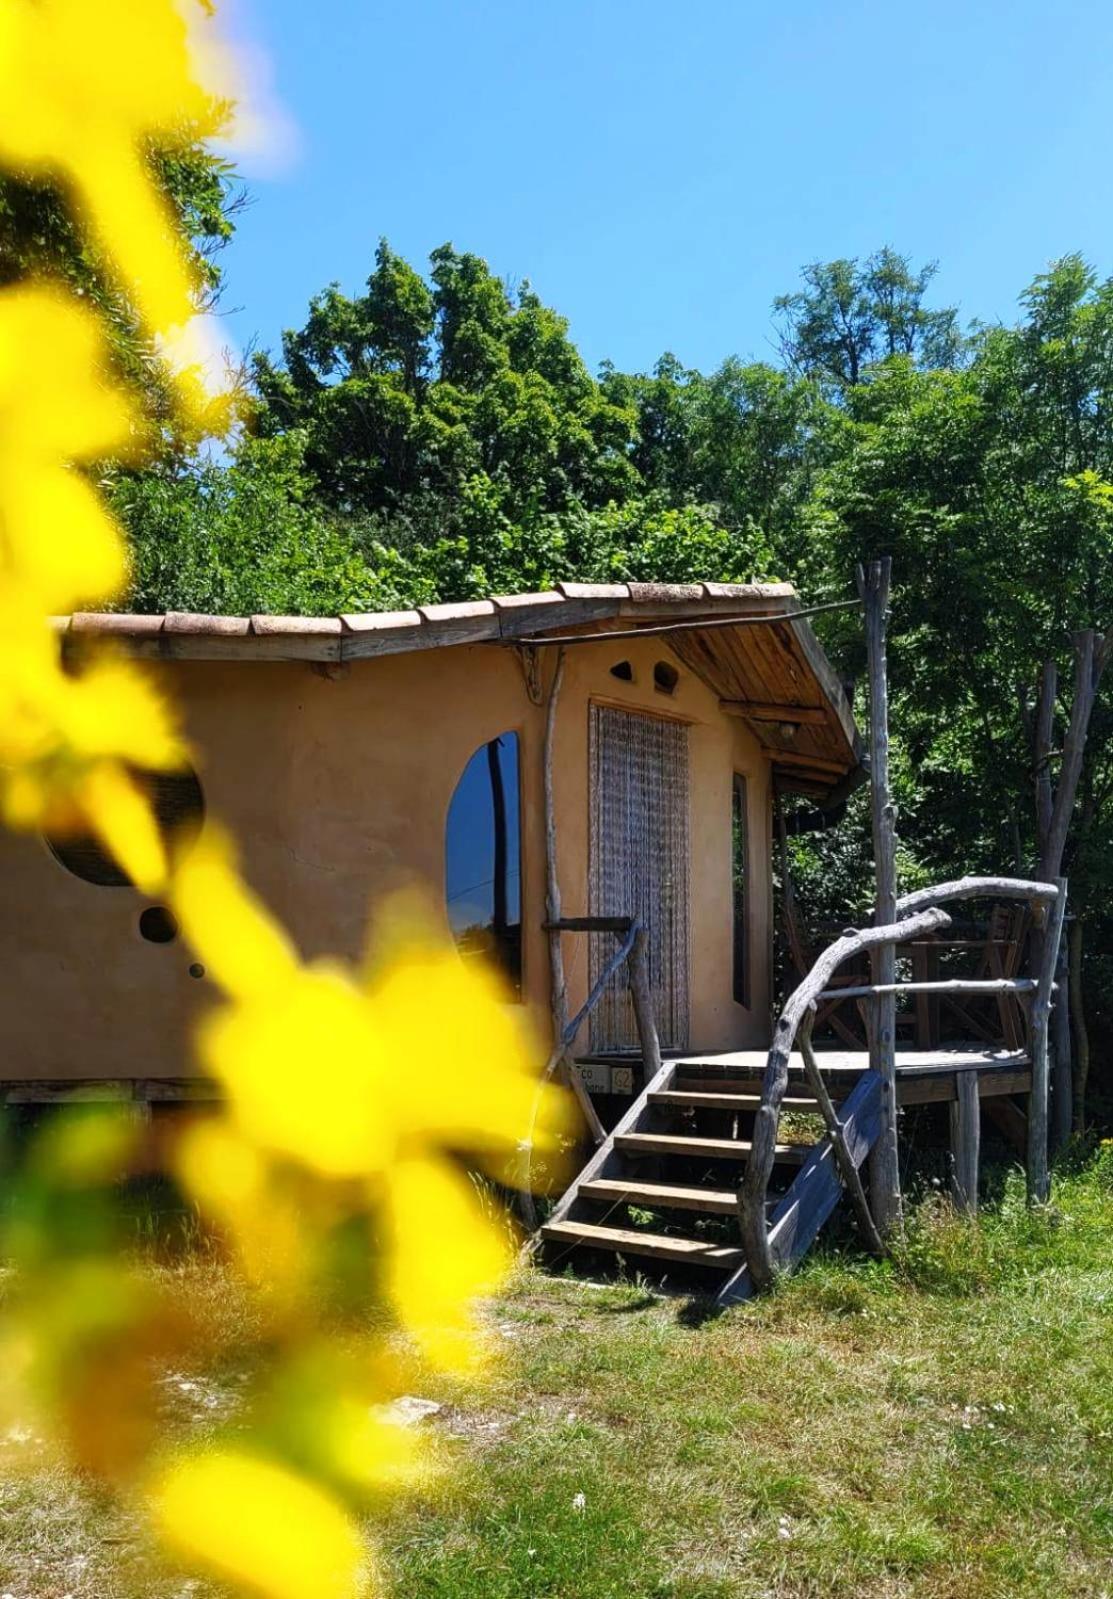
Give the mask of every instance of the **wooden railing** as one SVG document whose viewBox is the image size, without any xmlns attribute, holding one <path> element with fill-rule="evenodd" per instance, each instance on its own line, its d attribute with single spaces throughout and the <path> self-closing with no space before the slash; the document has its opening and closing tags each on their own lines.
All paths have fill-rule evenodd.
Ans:
<svg viewBox="0 0 1113 1599">
<path fill-rule="evenodd" d="M 576 1015 L 558 1030 L 551 1054 L 540 1077 L 527 1139 L 523 1140 L 521 1173 L 517 1183 L 521 1216 L 529 1235 L 537 1230 L 537 1216 L 533 1201 L 533 1135 L 544 1085 L 563 1067 L 566 1081 L 574 1094 L 597 1146 L 605 1142 L 606 1134 L 576 1063 L 571 1059 L 570 1050 L 579 1031 L 605 992 L 607 985 L 625 962 L 629 962 L 631 995 L 642 1056 L 646 1086 L 661 1072 L 662 1060 L 649 979 L 647 949 L 649 932 L 637 917 L 583 917 L 559 917 L 543 924 L 553 943 L 566 932 L 613 933 L 621 942 L 597 979 Z M 562 962 L 555 962 L 562 973 Z"/>
<path fill-rule="evenodd" d="M 561 918 L 545 923 L 545 930 L 551 933 L 579 932 L 588 933 L 612 933 L 620 939 L 619 946 L 600 974 L 580 1009 L 563 1029 L 557 1045 L 562 1052 L 570 1049 L 580 1029 L 602 997 L 610 981 L 625 962 L 629 961 L 631 997 L 646 1080 L 654 1076 L 661 1066 L 660 1044 L 653 1008 L 648 969 L 648 931 L 640 920 L 631 917 L 590 916 Z"/>
<path fill-rule="evenodd" d="M 895 1128 L 895 1062 L 892 1041 L 880 1039 L 879 1012 L 883 998 L 899 992 L 942 991 L 972 993 L 1012 992 L 1029 1000 L 1029 1049 L 1032 1077 L 1028 1124 L 1027 1170 L 1030 1201 L 1042 1204 L 1048 1192 L 1048 1026 L 1066 898 L 1065 879 L 1052 884 L 1002 877 L 968 877 L 920 890 L 896 900 L 896 921 L 862 930 L 849 929 L 822 953 L 807 976 L 791 994 L 777 1022 L 763 1080 L 760 1107 L 756 1113 L 751 1152 L 738 1197 L 739 1222 L 750 1272 L 757 1288 L 770 1286 L 776 1271 L 767 1233 L 767 1192 L 774 1165 L 781 1105 L 788 1085 L 792 1048 L 799 1038 L 804 1071 L 825 1120 L 843 1181 L 870 1245 L 884 1247 L 810 1040 L 816 1007 L 834 992 L 846 997 L 848 989 L 830 990 L 831 978 L 842 964 L 864 951 L 887 950 L 950 925 L 943 903 L 970 898 L 1020 899 L 1031 903 L 1036 933 L 1033 942 L 1033 976 L 1008 979 L 948 979 L 944 984 L 889 981 L 861 985 L 852 991 L 871 1003 L 870 1064 L 881 1079 L 883 1113 Z"/>
</svg>

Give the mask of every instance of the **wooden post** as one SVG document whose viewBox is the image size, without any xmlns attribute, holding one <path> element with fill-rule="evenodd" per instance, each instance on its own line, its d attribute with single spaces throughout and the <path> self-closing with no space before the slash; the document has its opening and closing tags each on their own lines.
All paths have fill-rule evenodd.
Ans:
<svg viewBox="0 0 1113 1599">
<path fill-rule="evenodd" d="M 952 1159 L 951 1194 L 956 1208 L 972 1216 L 977 1214 L 980 1137 L 980 1107 L 977 1070 L 956 1071 L 956 1100 L 950 1104 L 950 1122 Z"/>
<path fill-rule="evenodd" d="M 896 849 L 895 814 L 890 793 L 886 629 L 891 571 L 889 556 L 858 570 L 858 590 L 864 604 L 869 686 L 869 734 L 872 825 L 876 881 L 875 925 L 889 925 L 896 920 Z M 869 1035 L 870 1063 L 882 1081 L 881 1132 L 870 1156 L 871 1196 L 878 1227 L 883 1237 L 899 1233 L 903 1225 L 899 1169 L 895 1075 L 896 995 L 887 992 L 871 1001 Z M 894 944 L 886 942 L 871 954 L 873 982 L 888 985 L 895 981 L 896 961 Z"/>
<path fill-rule="evenodd" d="M 565 652 L 561 647 L 557 653 L 554 675 L 548 698 L 543 748 L 543 798 L 545 825 L 546 883 L 546 918 L 548 933 L 550 976 L 550 1002 L 552 1018 L 554 1048 L 563 1046 L 563 1036 L 567 1019 L 567 995 L 560 930 L 561 902 L 557 866 L 553 757 L 555 721 L 564 676 Z"/>
<path fill-rule="evenodd" d="M 1048 1033 L 1054 979 L 1066 905 L 1066 879 L 1058 878 L 1057 884 L 1059 892 L 1047 921 L 1041 954 L 1037 991 L 1032 1005 L 1030 1030 L 1032 1065 L 1032 1079 L 1028 1123 L 1027 1185 L 1029 1203 L 1045 1204 L 1049 1191 L 1048 1147 L 1049 1077 Z"/>
<path fill-rule="evenodd" d="M 548 700 L 543 750 L 543 782 L 546 865 L 546 923 L 548 930 L 550 973 L 550 1000 L 553 1030 L 553 1054 L 546 1068 L 545 1076 L 558 1069 L 574 1093 L 594 1141 L 598 1144 L 605 1140 L 605 1131 L 578 1069 L 567 1053 L 564 1038 L 567 1022 L 567 994 L 560 929 L 561 901 L 558 876 L 553 768 L 553 751 L 556 716 L 564 674 L 565 653 L 562 647 L 558 652 L 553 681 Z"/>
<path fill-rule="evenodd" d="M 631 995 L 643 1056 L 643 1081 L 648 1084 L 658 1074 L 662 1064 L 660 1047 L 652 1001 L 647 955 L 648 933 L 646 928 L 638 926 L 630 956 L 630 981 Z"/>
<path fill-rule="evenodd" d="M 1073 1123 L 1074 1089 L 1074 1067 L 1071 1044 L 1071 1004 L 1072 996 L 1069 965 L 1068 936 L 1060 938 L 1056 970 L 1057 989 L 1051 1020 L 1052 1131 L 1051 1144 L 1053 1150 L 1061 1150 L 1070 1140 Z"/>
</svg>

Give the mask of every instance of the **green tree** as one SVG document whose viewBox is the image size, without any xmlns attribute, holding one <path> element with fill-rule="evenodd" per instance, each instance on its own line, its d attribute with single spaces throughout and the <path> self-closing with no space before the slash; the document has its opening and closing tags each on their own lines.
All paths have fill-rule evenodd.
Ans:
<svg viewBox="0 0 1113 1599">
<path fill-rule="evenodd" d="M 143 397 L 148 417 L 162 431 L 163 443 L 171 444 L 175 433 L 166 391 L 147 339 L 140 333 L 129 308 L 84 231 L 76 223 L 67 195 L 57 185 L 6 173 L 0 176 L 0 288 L 30 277 L 55 281 L 68 291 L 87 298 L 102 315 L 119 372 Z M 200 140 L 222 120 L 220 107 L 214 107 L 212 128 L 187 130 L 175 145 L 150 145 L 147 156 L 185 237 L 204 306 L 214 304 L 222 284 L 218 253 L 231 237 L 242 198 L 230 163 L 212 154 Z"/>
<path fill-rule="evenodd" d="M 938 268 L 933 261 L 916 271 L 907 258 L 886 247 L 863 260 L 842 258 L 828 263 L 814 262 L 803 269 L 804 289 L 777 298 L 773 307 L 780 320 L 780 346 L 785 361 L 793 370 L 816 376 L 840 389 L 861 383 L 869 367 L 892 356 L 908 356 L 927 367 L 953 365 L 962 350 L 962 340 L 954 308 L 928 309 L 923 301 Z"/>
</svg>

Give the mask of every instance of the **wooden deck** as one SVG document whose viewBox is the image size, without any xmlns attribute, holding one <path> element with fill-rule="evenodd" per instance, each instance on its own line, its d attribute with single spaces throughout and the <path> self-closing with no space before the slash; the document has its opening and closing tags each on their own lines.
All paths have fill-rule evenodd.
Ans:
<svg viewBox="0 0 1113 1599">
<path fill-rule="evenodd" d="M 977 1072 L 979 1096 L 983 1098 L 1029 1092 L 1031 1084 L 1031 1061 L 1025 1052 L 970 1043 L 931 1050 L 905 1049 L 896 1051 L 897 1103 L 910 1105 L 954 1101 L 958 1094 L 955 1073 Z M 690 1054 L 674 1058 L 673 1063 L 691 1073 L 698 1068 L 706 1084 L 736 1080 L 760 1082 L 766 1063 L 766 1052 L 761 1049 Z M 817 1059 L 836 1099 L 841 1079 L 849 1086 L 858 1080 L 870 1064 L 866 1050 L 817 1049 Z M 803 1057 L 795 1051 L 790 1057 L 790 1075 L 794 1081 L 804 1079 Z"/>
</svg>

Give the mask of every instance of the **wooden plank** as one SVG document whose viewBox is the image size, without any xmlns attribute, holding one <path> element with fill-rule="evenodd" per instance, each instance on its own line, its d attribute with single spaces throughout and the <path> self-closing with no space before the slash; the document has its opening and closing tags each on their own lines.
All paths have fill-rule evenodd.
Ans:
<svg viewBox="0 0 1113 1599">
<path fill-rule="evenodd" d="M 617 1178 L 600 1178 L 581 1185 L 580 1197 L 585 1200 L 618 1204 L 631 1203 L 649 1208 L 683 1209 L 709 1214 L 736 1215 L 736 1195 L 734 1190 L 719 1190 Z"/>
<path fill-rule="evenodd" d="M 826 1137 L 811 1152 L 787 1193 L 773 1211 L 768 1236 L 770 1253 L 778 1269 L 785 1269 L 804 1255 L 843 1194 L 832 1142 Z M 855 1164 L 860 1167 L 881 1130 L 881 1084 L 876 1072 L 866 1071 L 844 1107 L 842 1119 L 844 1138 Z M 730 1304 L 752 1297 L 756 1286 L 747 1266 L 743 1266 L 724 1284 L 718 1296 L 718 1304 Z"/>
<path fill-rule="evenodd" d="M 896 1056 L 898 1079 L 974 1068 L 985 1071 L 1001 1068 L 1020 1068 L 1029 1065 L 1028 1053 L 999 1048 L 983 1048 L 967 1044 L 938 1050 L 899 1050 Z M 739 1051 L 716 1055 L 712 1054 L 679 1058 L 674 1061 L 678 1071 L 677 1087 L 695 1086 L 692 1074 L 699 1071 L 708 1085 L 731 1081 L 751 1082 L 762 1077 L 766 1064 L 766 1053 L 757 1051 Z M 817 1050 L 817 1059 L 830 1085 L 842 1079 L 856 1080 L 869 1065 L 868 1055 L 862 1050 Z M 803 1079 L 803 1063 L 800 1052 L 793 1050 L 789 1058 L 789 1072 L 793 1081 L 798 1082 Z"/>
<path fill-rule="evenodd" d="M 604 1249 L 623 1254 L 635 1254 L 654 1259 L 684 1264 L 713 1267 L 721 1270 L 737 1268 L 743 1261 L 742 1251 L 738 1248 L 711 1244 L 701 1240 L 679 1237 L 668 1237 L 637 1230 L 595 1226 L 588 1223 L 563 1221 L 545 1224 L 541 1229 L 541 1235 L 546 1241 L 575 1246 Z"/>
<path fill-rule="evenodd" d="M 721 1139 L 661 1133 L 632 1132 L 615 1135 L 615 1147 L 624 1152 L 638 1154 L 662 1154 L 746 1161 L 751 1151 L 751 1142 L 743 1140 Z M 779 1143 L 774 1147 L 774 1159 L 786 1163 L 801 1162 L 807 1157 L 811 1146 Z"/>
<path fill-rule="evenodd" d="M 551 917 L 543 925 L 547 932 L 608 932 L 616 934 L 628 934 L 634 926 L 634 918 L 610 916 Z"/>
<path fill-rule="evenodd" d="M 754 701 L 730 699 L 720 699 L 719 707 L 725 714 L 746 720 L 774 723 L 790 723 L 798 725 L 825 725 L 829 714 L 821 707 L 769 703 Z"/>
<path fill-rule="evenodd" d="M 897 1097 L 899 1105 L 917 1105 L 933 1103 L 948 1103 L 957 1097 L 956 1079 L 960 1074 L 976 1078 L 980 1098 L 990 1102 L 1010 1094 L 1030 1092 L 1031 1070 L 1007 1071 L 996 1069 L 988 1072 L 973 1070 L 963 1073 L 935 1073 L 919 1077 L 903 1079 L 898 1076 Z"/>
<path fill-rule="evenodd" d="M 789 624 L 796 646 L 821 689 L 835 711 L 840 731 L 850 752 L 856 757 L 860 755 L 861 742 L 852 709 L 843 691 L 842 684 L 808 620 L 800 619 Z"/>
<path fill-rule="evenodd" d="M 957 1209 L 971 1215 L 977 1214 L 980 1137 L 980 1107 L 976 1074 L 967 1072 L 956 1074 L 957 1095 L 950 1108 L 950 1127 L 952 1166 L 951 1179 L 951 1195 Z"/>
<path fill-rule="evenodd" d="M 830 774 L 834 777 L 844 775 L 848 769 L 847 761 L 796 750 L 786 750 L 778 747 L 769 751 L 770 758 L 775 766 L 799 767 Z"/>
<path fill-rule="evenodd" d="M 222 1088 L 212 1079 L 198 1077 L 183 1079 L 118 1079 L 26 1080 L 0 1082 L 0 1102 L 15 1104 L 56 1104 L 90 1102 L 157 1103 L 218 1103 L 224 1098 Z"/>
<path fill-rule="evenodd" d="M 668 1090 L 649 1095 L 650 1104 L 683 1108 L 736 1110 L 746 1112 L 754 1111 L 761 1104 L 761 1095 L 757 1093 L 724 1092 L 708 1087 L 690 1086 L 686 1084 L 684 1088 Z M 818 1112 L 819 1106 L 814 1096 L 801 1095 L 784 1098 L 781 1110 L 797 1110 L 803 1112 Z"/>
<path fill-rule="evenodd" d="M 347 658 L 344 648 L 344 635 L 230 635 L 206 636 L 187 634 L 176 635 L 164 631 L 160 634 L 126 639 L 128 656 L 144 659 L 194 659 L 223 661 L 280 662 L 314 661 L 337 662 Z"/>
</svg>

